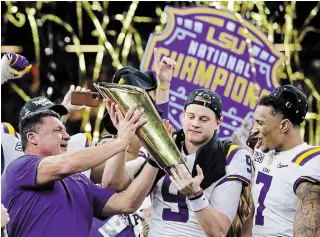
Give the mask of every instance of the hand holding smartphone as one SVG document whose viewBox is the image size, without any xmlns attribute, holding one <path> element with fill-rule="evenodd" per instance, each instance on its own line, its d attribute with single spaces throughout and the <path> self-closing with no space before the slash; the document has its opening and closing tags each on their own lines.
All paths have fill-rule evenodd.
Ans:
<svg viewBox="0 0 320 237">
<path fill-rule="evenodd" d="M 74 105 L 83 105 L 91 107 L 96 107 L 98 106 L 100 101 L 100 97 L 98 92 L 89 92 L 73 91 L 71 97 L 71 104 Z"/>
</svg>

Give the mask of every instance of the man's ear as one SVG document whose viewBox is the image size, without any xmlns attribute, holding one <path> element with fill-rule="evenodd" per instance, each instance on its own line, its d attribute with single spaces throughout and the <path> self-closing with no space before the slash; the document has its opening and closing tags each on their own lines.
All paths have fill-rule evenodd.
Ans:
<svg viewBox="0 0 320 237">
<path fill-rule="evenodd" d="M 290 127 L 291 126 L 292 126 L 291 122 L 287 119 L 285 119 L 281 121 L 280 128 L 281 132 L 284 133 L 288 131 Z"/>
<path fill-rule="evenodd" d="M 222 118 L 217 120 L 216 119 L 217 129 L 218 130 L 223 120 Z"/>
<path fill-rule="evenodd" d="M 38 143 L 38 138 L 37 133 L 32 132 L 28 132 L 30 133 L 27 133 L 27 138 L 28 142 L 36 146 Z"/>
</svg>

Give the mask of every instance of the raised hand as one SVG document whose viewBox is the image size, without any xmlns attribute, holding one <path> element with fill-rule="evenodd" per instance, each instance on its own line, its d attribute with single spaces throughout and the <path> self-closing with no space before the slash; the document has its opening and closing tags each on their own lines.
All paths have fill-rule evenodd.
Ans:
<svg viewBox="0 0 320 237">
<path fill-rule="evenodd" d="M 174 143 L 176 139 L 176 137 L 178 135 L 175 135 L 172 137 L 173 130 L 173 126 L 171 125 L 169 120 L 167 120 L 163 119 L 162 121 L 165 128 L 169 136 L 173 138 L 172 139 Z"/>
<path fill-rule="evenodd" d="M 176 63 L 175 61 L 165 56 L 160 61 L 160 56 L 159 56 L 157 48 L 155 48 L 154 51 L 154 59 L 156 71 L 156 73 L 158 80 L 158 85 L 169 89 L 173 73 L 173 70 Z"/>
<path fill-rule="evenodd" d="M 193 179 L 189 172 L 184 164 L 180 164 L 175 166 L 176 169 L 172 168 L 170 170 L 172 174 L 170 177 L 170 179 L 175 186 L 176 186 L 179 191 L 187 196 L 191 196 L 199 192 L 201 189 L 200 185 L 204 177 L 203 174 L 202 170 L 198 164 L 196 167 L 197 171 L 197 175 Z"/>
<path fill-rule="evenodd" d="M 62 103 L 61 104 L 66 107 L 69 113 L 73 113 L 81 110 L 87 107 L 84 105 L 81 106 L 77 105 L 72 105 L 71 102 L 72 93 L 73 91 L 90 92 L 89 88 L 87 91 L 86 89 L 79 86 L 75 87 L 74 85 L 71 85 L 69 90 L 65 96 Z"/>
</svg>

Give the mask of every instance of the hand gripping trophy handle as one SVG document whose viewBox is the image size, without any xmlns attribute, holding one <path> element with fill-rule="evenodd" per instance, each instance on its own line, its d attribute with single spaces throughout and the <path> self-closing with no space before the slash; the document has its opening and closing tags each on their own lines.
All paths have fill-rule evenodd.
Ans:
<svg viewBox="0 0 320 237">
<path fill-rule="evenodd" d="M 144 108 L 144 113 L 141 118 L 148 120 L 148 123 L 139 128 L 136 133 L 141 143 L 149 153 L 154 161 L 158 164 L 160 168 L 164 169 L 167 167 L 185 163 L 177 147 L 168 134 L 162 122 L 162 120 L 150 98 L 145 90 L 134 86 L 114 84 L 115 83 L 94 83 L 94 86 L 101 95 L 105 98 L 109 98 L 114 102 L 118 104 L 123 115 L 134 105 L 137 105 L 139 109 Z"/>
</svg>

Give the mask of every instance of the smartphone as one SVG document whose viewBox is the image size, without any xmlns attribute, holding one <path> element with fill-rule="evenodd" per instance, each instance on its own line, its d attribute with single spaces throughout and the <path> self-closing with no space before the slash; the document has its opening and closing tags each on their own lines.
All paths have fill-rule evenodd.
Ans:
<svg viewBox="0 0 320 237">
<path fill-rule="evenodd" d="M 71 100 L 71 104 L 74 105 L 84 105 L 92 107 L 96 107 L 98 106 L 100 101 L 100 97 L 98 92 L 85 92 L 75 91 L 73 92 L 72 93 Z"/>
</svg>

